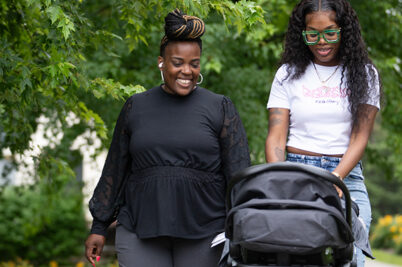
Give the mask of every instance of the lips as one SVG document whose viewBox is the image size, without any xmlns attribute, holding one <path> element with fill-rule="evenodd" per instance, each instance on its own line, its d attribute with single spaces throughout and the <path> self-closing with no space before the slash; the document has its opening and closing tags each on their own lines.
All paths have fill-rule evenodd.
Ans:
<svg viewBox="0 0 402 267">
<path fill-rule="evenodd" d="M 327 48 L 317 48 L 316 51 L 320 56 L 324 57 L 328 56 L 328 55 L 331 51 L 333 49 Z"/>
<path fill-rule="evenodd" d="M 179 85 L 183 87 L 188 87 L 190 84 L 191 86 L 192 80 L 190 79 L 178 79 L 176 80 Z"/>
</svg>

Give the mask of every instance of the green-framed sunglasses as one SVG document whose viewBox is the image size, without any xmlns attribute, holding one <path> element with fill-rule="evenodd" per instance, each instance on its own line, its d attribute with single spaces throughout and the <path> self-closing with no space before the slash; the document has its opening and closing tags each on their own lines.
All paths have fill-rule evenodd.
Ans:
<svg viewBox="0 0 402 267">
<path fill-rule="evenodd" d="M 335 43 L 339 42 L 340 38 L 339 37 L 341 29 L 341 28 L 337 29 L 327 29 L 321 32 L 315 30 L 303 31 L 302 32 L 303 38 L 306 45 L 315 45 L 320 41 L 321 35 L 327 43 Z"/>
</svg>

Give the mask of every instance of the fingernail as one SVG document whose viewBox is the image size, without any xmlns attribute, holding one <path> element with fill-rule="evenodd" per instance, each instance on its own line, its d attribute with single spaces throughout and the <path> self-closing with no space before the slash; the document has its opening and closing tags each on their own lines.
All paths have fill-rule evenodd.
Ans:
<svg viewBox="0 0 402 267">
<path fill-rule="evenodd" d="M 96 261 L 100 261 L 100 256 L 97 256 L 96 259 Z"/>
</svg>

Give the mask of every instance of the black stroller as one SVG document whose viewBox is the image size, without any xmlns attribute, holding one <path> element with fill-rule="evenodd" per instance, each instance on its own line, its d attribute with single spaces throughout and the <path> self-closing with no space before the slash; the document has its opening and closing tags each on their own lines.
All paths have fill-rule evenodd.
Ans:
<svg viewBox="0 0 402 267">
<path fill-rule="evenodd" d="M 227 201 L 228 213 L 225 232 L 226 237 L 229 241 L 229 258 L 227 266 L 249 267 L 284 266 L 326 266 L 339 267 L 354 266 L 353 256 L 352 209 L 352 203 L 349 192 L 343 182 L 329 172 L 320 168 L 289 162 L 280 162 L 253 166 L 236 173 L 228 185 Z M 343 191 L 345 202 L 344 209 L 336 191 L 334 185 L 338 187 Z"/>
</svg>

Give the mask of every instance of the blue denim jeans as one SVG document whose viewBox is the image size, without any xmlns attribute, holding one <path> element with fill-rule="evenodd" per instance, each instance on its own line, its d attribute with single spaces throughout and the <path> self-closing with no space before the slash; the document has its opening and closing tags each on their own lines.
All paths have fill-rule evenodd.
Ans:
<svg viewBox="0 0 402 267">
<path fill-rule="evenodd" d="M 362 171 L 362 165 L 361 160 L 345 178 L 343 181 L 347 187 L 350 193 L 352 200 L 358 205 L 359 209 L 359 219 L 363 221 L 366 228 L 367 235 L 368 235 L 371 222 L 371 207 L 366 187 L 364 183 L 364 177 Z M 329 171 L 333 171 L 337 166 L 342 158 L 325 156 L 320 157 L 318 156 L 311 156 L 289 153 L 287 155 L 287 161 L 292 162 L 296 162 L 314 166 L 319 167 L 325 169 Z M 364 267 L 365 261 L 365 257 L 361 250 L 355 248 L 356 252 L 357 260 L 357 267 Z"/>
</svg>

